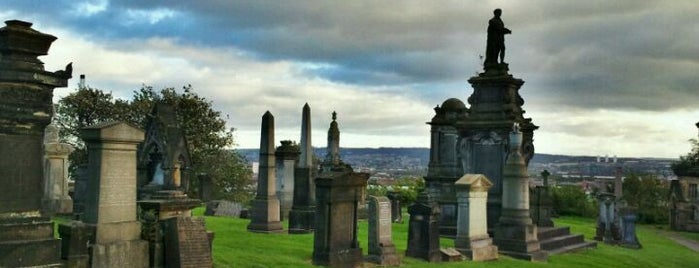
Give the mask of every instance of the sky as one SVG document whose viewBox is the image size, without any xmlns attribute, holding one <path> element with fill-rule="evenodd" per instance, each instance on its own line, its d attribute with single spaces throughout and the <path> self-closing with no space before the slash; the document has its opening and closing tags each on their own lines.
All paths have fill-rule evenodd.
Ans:
<svg viewBox="0 0 699 268">
<path fill-rule="evenodd" d="M 77 89 L 78 74 L 86 74 L 86 84 L 127 100 L 142 85 L 179 88 L 190 83 L 197 93 L 211 101 L 235 130 L 237 148 L 259 148 L 261 116 L 268 110 L 275 116 L 276 140 L 300 140 L 301 107 L 307 102 L 312 109 L 313 146 L 324 148 L 332 111 L 337 111 L 342 147 L 429 147 L 429 121 L 434 114 L 433 108 L 452 96 L 465 102 L 473 91 L 467 80 L 482 70 L 480 57 L 485 51 L 487 23 L 496 7 L 503 10 L 502 20 L 513 34 L 506 36 L 506 58 L 512 75 L 525 81 L 520 91 L 526 113 L 541 128 L 534 133 L 536 153 L 676 158 L 690 151 L 688 139 L 697 137 L 696 123 L 699 119 L 699 42 L 699 5 L 694 1 L 562 1 L 552 0 L 514 1 L 222 1 L 56 0 L 52 1 L 0 0 L 0 20 L 18 19 L 35 23 L 32 28 L 58 37 L 47 56 L 40 57 L 47 70 L 58 70 L 73 61 L 74 77 L 67 87 L 54 90 L 54 102 Z"/>
</svg>

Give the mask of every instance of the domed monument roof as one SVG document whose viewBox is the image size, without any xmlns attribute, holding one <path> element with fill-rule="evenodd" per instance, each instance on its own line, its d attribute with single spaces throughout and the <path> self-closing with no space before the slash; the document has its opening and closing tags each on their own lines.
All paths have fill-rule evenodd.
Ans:
<svg viewBox="0 0 699 268">
<path fill-rule="evenodd" d="M 445 111 L 457 111 L 466 109 L 466 107 L 464 103 L 460 100 L 456 98 L 452 98 L 445 100 L 442 104 L 441 108 Z"/>
</svg>

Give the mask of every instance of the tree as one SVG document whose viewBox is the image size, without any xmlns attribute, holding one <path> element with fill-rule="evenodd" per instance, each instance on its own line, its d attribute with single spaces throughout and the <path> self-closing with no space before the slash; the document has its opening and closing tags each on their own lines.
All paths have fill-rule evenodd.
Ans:
<svg viewBox="0 0 699 268">
<path fill-rule="evenodd" d="M 211 102 L 196 94 L 190 85 L 183 87 L 181 94 L 173 88 L 167 88 L 158 92 L 148 85 L 134 92 L 132 100 L 128 101 L 114 98 L 111 93 L 105 93 L 98 89 L 82 88 L 70 94 L 59 101 L 56 120 L 61 130 L 62 139 L 76 147 L 76 151 L 71 156 L 71 171 L 77 166 L 86 162 L 86 152 L 82 141 L 78 138 L 79 130 L 84 127 L 100 122 L 112 120 L 118 120 L 127 122 L 141 128 L 145 128 L 147 116 L 156 101 L 175 106 L 177 110 L 177 120 L 184 133 L 187 142 L 194 174 L 207 173 L 213 180 L 215 185 L 220 186 L 215 190 L 216 198 L 221 198 L 244 202 L 250 199 L 246 188 L 251 182 L 252 172 L 243 159 L 237 152 L 230 149 L 234 144 L 232 133 L 234 129 L 227 129 L 225 120 L 221 119 L 221 113 L 213 109 Z M 192 191 L 198 188 L 197 180 L 193 180 L 189 187 Z"/>
<path fill-rule="evenodd" d="M 669 191 L 669 185 L 666 181 L 657 179 L 654 175 L 648 174 L 643 175 L 633 174 L 628 174 L 623 182 L 623 198 L 629 206 L 637 208 L 640 222 L 647 223 L 666 223 L 669 217 L 667 203 L 667 198 Z"/>
<path fill-rule="evenodd" d="M 672 170 L 678 175 L 684 175 L 693 170 L 697 173 L 699 173 L 699 140 L 695 139 L 690 139 L 689 141 L 692 146 L 692 150 L 686 155 L 680 157 L 679 161 L 673 162 L 671 166 Z"/>
</svg>

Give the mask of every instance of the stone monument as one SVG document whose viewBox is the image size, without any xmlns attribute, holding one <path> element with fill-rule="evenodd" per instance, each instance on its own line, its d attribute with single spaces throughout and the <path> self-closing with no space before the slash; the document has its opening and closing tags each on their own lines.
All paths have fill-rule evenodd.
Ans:
<svg viewBox="0 0 699 268">
<path fill-rule="evenodd" d="M 315 185 L 314 181 L 316 176 L 313 158 L 313 150 L 311 140 L 311 113 L 309 105 L 306 103 L 302 110 L 302 120 L 300 150 L 300 158 L 294 172 L 294 185 L 292 210 L 289 213 L 289 234 L 300 234 L 313 232 L 315 219 Z"/>
<path fill-rule="evenodd" d="M 440 262 L 442 259 L 439 242 L 439 219 L 440 209 L 436 202 L 432 200 L 427 191 L 423 190 L 419 195 L 415 203 L 408 207 L 408 213 L 410 214 L 408 234 L 408 243 L 406 251 L 406 256 L 427 260 L 429 262 Z"/>
<path fill-rule="evenodd" d="M 70 154 L 75 149 L 69 144 L 59 142 L 58 129 L 53 122 L 45 128 L 44 143 L 44 195 L 42 201 L 45 212 L 50 215 L 55 213 L 60 214 L 71 214 L 73 210 L 73 201 L 69 195 L 68 178 L 69 173 L 68 170 L 69 165 L 68 158 Z"/>
<path fill-rule="evenodd" d="M 248 231 L 253 232 L 271 233 L 276 232 L 282 232 L 283 228 L 280 221 L 280 209 L 279 200 L 276 196 L 275 175 L 274 119 L 273 115 L 268 111 L 262 116 L 261 131 L 261 139 L 259 155 L 259 170 L 257 192 L 255 198 L 252 202 L 251 215 L 251 221 L 247 228 Z"/>
<path fill-rule="evenodd" d="M 358 206 L 362 196 L 362 190 L 366 188 L 369 173 L 355 173 L 351 166 L 344 164 L 339 157 L 339 131 L 336 119 L 336 113 L 333 111 L 333 117 L 328 134 L 328 150 L 330 157 L 326 158 L 322 165 L 322 170 L 315 180 L 317 205 L 316 209 L 313 256 L 312 261 L 313 265 L 324 265 L 334 267 L 361 267 L 363 262 L 362 252 L 357 239 L 357 220 Z"/>
<path fill-rule="evenodd" d="M 597 195 L 599 206 L 599 210 L 595 240 L 602 241 L 613 244 L 621 239 L 620 229 L 617 223 L 618 219 L 616 211 L 616 200 L 614 195 L 610 193 L 604 192 Z"/>
<path fill-rule="evenodd" d="M 137 220 L 136 189 L 136 161 L 137 145 L 144 140 L 144 131 L 126 124 L 118 122 L 106 122 L 87 127 L 81 130 L 81 138 L 86 142 L 88 153 L 88 178 L 83 221 L 95 231 L 90 242 L 92 247 L 91 254 L 91 267 L 148 267 L 148 242 L 141 239 L 141 223 Z"/>
<path fill-rule="evenodd" d="M 385 197 L 368 196 L 368 223 L 369 227 L 368 254 L 367 259 L 382 266 L 396 266 L 400 265 L 400 260 L 396 252 L 396 248 L 392 241 L 392 230 L 391 207 L 391 202 Z"/>
<path fill-rule="evenodd" d="M 634 249 L 639 249 L 643 248 L 638 239 L 636 234 L 635 223 L 638 217 L 636 213 L 636 209 L 631 207 L 625 207 L 620 209 L 619 213 L 621 216 L 622 224 L 622 237 L 621 244 L 622 246 Z"/>
<path fill-rule="evenodd" d="M 488 189 L 493 185 L 483 174 L 466 174 L 455 183 L 459 205 L 458 210 L 457 231 L 457 235 L 454 242 L 456 249 L 472 261 L 479 261 L 494 260 L 498 258 L 498 251 L 497 247 L 493 245 L 492 240 L 487 232 L 487 220 L 486 213 Z"/>
<path fill-rule="evenodd" d="M 533 224 L 529 210 L 529 192 L 528 188 L 529 182 L 525 159 L 520 152 L 521 145 L 523 138 L 521 133 L 517 124 L 515 123 L 509 136 L 509 148 L 510 152 L 507 158 L 503 171 L 503 179 L 502 210 L 501 215 L 494 232 L 494 240 L 501 253 L 517 258 L 534 261 L 546 261 L 548 257 L 548 253 L 541 250 L 538 238 L 537 226 Z"/>
<path fill-rule="evenodd" d="M 530 208 L 531 217 L 535 225 L 539 227 L 553 227 L 554 225 L 551 219 L 553 211 L 553 202 L 549 188 L 548 181 L 548 177 L 550 174 L 546 169 L 541 173 L 543 180 L 543 185 L 537 186 L 533 189 L 531 198 L 530 203 Z"/>
<path fill-rule="evenodd" d="M 289 140 L 281 141 L 281 146 L 277 147 L 275 152 L 276 164 L 275 163 L 276 171 L 275 170 L 276 178 L 276 194 L 280 201 L 280 219 L 287 218 L 292 206 L 293 199 L 294 179 L 295 168 L 300 154 L 299 148 L 296 144 Z"/>
<path fill-rule="evenodd" d="M 0 153 L 0 180 L 3 190 L 0 196 L 0 267 L 51 266 L 60 264 L 60 240 L 53 237 L 53 223 L 42 212 L 42 198 L 44 194 L 42 165 L 43 153 L 42 144 L 44 129 L 49 123 L 52 116 L 52 104 L 53 88 L 66 86 L 73 70 L 70 64 L 63 70 L 55 72 L 45 71 L 43 64 L 37 57 L 47 54 L 51 44 L 58 38 L 37 31 L 31 28 L 32 23 L 16 20 L 5 21 L 6 26 L 0 29 Z"/>
<path fill-rule="evenodd" d="M 399 197 L 399 193 L 395 191 L 387 191 L 387 196 L 391 203 L 391 216 L 392 222 L 398 223 L 402 223 L 403 222 L 402 213 L 402 209 Z"/>
<path fill-rule="evenodd" d="M 203 202 L 208 202 L 212 200 L 213 196 L 213 184 L 212 179 L 210 175 L 205 173 L 202 173 L 197 175 L 198 183 L 199 187 L 198 189 L 199 199 Z"/>
</svg>

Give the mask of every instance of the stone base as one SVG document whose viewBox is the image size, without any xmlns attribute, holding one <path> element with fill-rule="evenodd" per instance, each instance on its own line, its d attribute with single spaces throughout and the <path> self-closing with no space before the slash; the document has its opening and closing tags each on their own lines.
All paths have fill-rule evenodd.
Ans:
<svg viewBox="0 0 699 268">
<path fill-rule="evenodd" d="M 49 215 L 58 214 L 73 214 L 73 200 L 68 198 L 69 199 L 60 199 L 42 200 L 43 206 L 45 213 Z"/>
<path fill-rule="evenodd" d="M 276 222 L 251 223 L 247 226 L 247 230 L 250 232 L 263 233 L 280 233 L 284 232 L 281 222 L 278 221 Z"/>
<path fill-rule="evenodd" d="M 472 240 L 457 238 L 455 242 L 456 249 L 464 255 L 467 259 L 474 261 L 480 261 L 497 260 L 498 256 L 498 247 L 492 244 L 492 239 L 490 238 L 483 239 L 477 240 Z"/>
<path fill-rule="evenodd" d="M 362 252 L 361 248 L 350 248 L 348 249 L 344 249 L 331 252 L 324 252 L 318 253 L 314 252 L 312 262 L 313 265 L 318 265 L 334 267 L 351 268 L 363 267 L 363 261 Z"/>
<path fill-rule="evenodd" d="M 251 223 L 247 226 L 247 230 L 251 232 L 270 233 L 284 232 L 281 222 L 278 218 L 279 214 L 279 200 L 274 196 L 269 196 L 267 197 L 259 197 L 252 201 L 252 208 Z"/>
<path fill-rule="evenodd" d="M 105 244 L 96 244 L 92 245 L 91 254 L 92 258 L 91 262 L 93 267 L 108 268 L 119 268 L 123 267 L 144 268 L 149 267 L 148 246 L 148 242 L 144 240 L 132 240 L 130 241 L 121 241 Z"/>
<path fill-rule="evenodd" d="M 425 251 L 411 250 L 409 249 L 405 251 L 406 256 L 425 260 L 429 262 L 441 262 L 442 260 L 441 253 L 439 249 Z"/>
<path fill-rule="evenodd" d="M 380 252 L 377 254 L 371 254 L 366 257 L 366 260 L 369 262 L 375 263 L 381 266 L 400 266 L 401 262 L 399 257 L 396 253 L 396 249 L 394 245 L 389 246 L 384 246 L 380 248 Z"/>
<path fill-rule="evenodd" d="M 32 266 L 51 267 L 61 264 L 60 255 L 60 245 L 61 241 L 53 237 L 53 223 L 47 218 L 23 218 L 21 219 L 0 219 L 0 267 L 28 267 Z"/>
<path fill-rule="evenodd" d="M 457 250 L 454 248 L 444 248 L 439 250 L 442 256 L 442 261 L 445 262 L 460 262 L 464 260 L 464 256 Z"/>
<path fill-rule="evenodd" d="M 314 231 L 315 217 L 315 207 L 306 207 L 304 208 L 292 209 L 289 213 L 288 234 L 302 234 L 311 233 Z"/>
<path fill-rule="evenodd" d="M 537 226 L 532 224 L 518 225 L 507 225 L 499 224 L 495 230 L 493 242 L 498 246 L 500 253 L 516 258 L 534 261 L 546 261 L 548 257 L 548 253 L 540 249 L 540 245 L 537 234 Z"/>
</svg>

